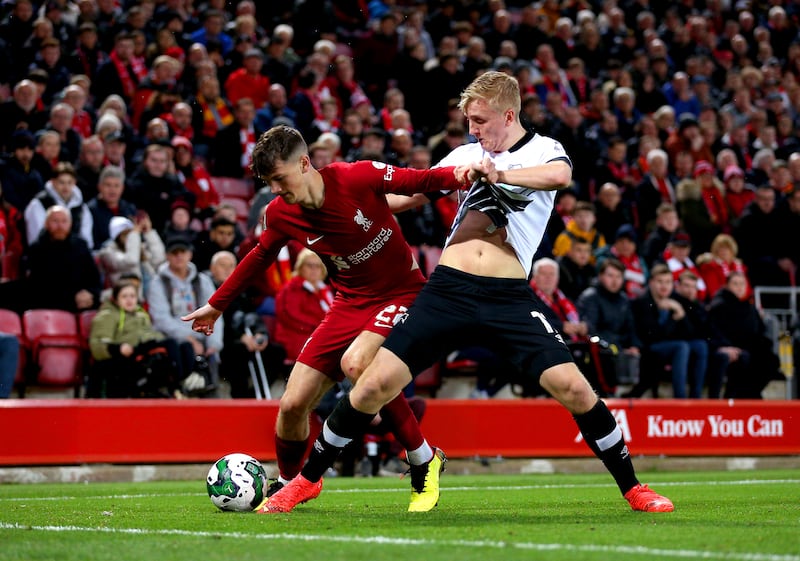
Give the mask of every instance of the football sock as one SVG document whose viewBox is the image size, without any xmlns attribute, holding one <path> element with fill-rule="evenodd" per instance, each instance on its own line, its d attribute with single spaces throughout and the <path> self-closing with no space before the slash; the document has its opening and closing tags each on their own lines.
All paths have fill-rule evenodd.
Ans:
<svg viewBox="0 0 800 561">
<path fill-rule="evenodd" d="M 301 473 L 308 481 L 317 482 L 336 459 L 342 449 L 353 440 L 362 436 L 366 431 L 376 414 L 360 412 L 351 405 L 349 395 L 345 395 L 338 403 L 324 424 L 321 433 L 315 442 L 308 460 Z"/>
<path fill-rule="evenodd" d="M 410 465 L 422 465 L 428 463 L 433 457 L 433 450 L 430 446 L 424 439 L 422 445 L 415 449 L 411 450 L 407 450 L 407 458 Z"/>
<path fill-rule="evenodd" d="M 423 436 L 417 420 L 405 396 L 401 393 L 381 409 L 380 414 L 382 418 L 386 420 L 389 427 L 399 443 L 409 452 L 415 451 L 424 445 L 430 453 L 430 456 L 424 458 L 418 462 L 423 463 L 431 459 L 433 452 L 427 444 Z M 412 459 L 409 454 L 409 462 L 415 463 Z M 426 452 L 423 449 L 423 456 Z"/>
<path fill-rule="evenodd" d="M 275 446 L 280 476 L 284 480 L 288 481 L 295 477 L 300 471 L 304 462 L 308 445 L 308 440 L 299 441 L 287 440 L 280 437 L 275 433 Z"/>
<path fill-rule="evenodd" d="M 594 453 L 604 464 L 615 480 L 622 493 L 625 493 L 638 483 L 631 458 L 623 437 L 622 433 L 613 416 L 603 401 L 599 400 L 595 406 L 586 413 L 573 416 L 587 444 Z"/>
</svg>

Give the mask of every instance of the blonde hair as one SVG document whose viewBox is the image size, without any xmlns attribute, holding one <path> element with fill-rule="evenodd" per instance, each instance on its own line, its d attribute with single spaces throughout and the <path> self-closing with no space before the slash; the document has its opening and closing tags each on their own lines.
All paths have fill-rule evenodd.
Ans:
<svg viewBox="0 0 800 561">
<path fill-rule="evenodd" d="M 298 254 L 293 271 L 293 276 L 299 276 L 301 267 L 308 261 L 315 259 L 319 261 L 322 265 L 323 272 L 322 279 L 326 279 L 328 274 L 326 266 L 319 256 L 313 251 L 307 248 L 305 248 Z"/>
<path fill-rule="evenodd" d="M 725 234 L 718 234 L 711 243 L 710 250 L 712 254 L 716 255 L 719 249 L 723 247 L 728 247 L 732 252 L 734 256 L 738 255 L 738 244 L 732 236 Z"/>
<path fill-rule="evenodd" d="M 519 85 L 515 77 L 502 72 L 488 71 L 473 80 L 471 84 L 461 94 L 458 106 L 464 113 L 471 103 L 478 100 L 483 100 L 493 109 L 499 113 L 510 109 L 514 111 L 517 121 L 521 108 L 521 101 Z"/>
</svg>

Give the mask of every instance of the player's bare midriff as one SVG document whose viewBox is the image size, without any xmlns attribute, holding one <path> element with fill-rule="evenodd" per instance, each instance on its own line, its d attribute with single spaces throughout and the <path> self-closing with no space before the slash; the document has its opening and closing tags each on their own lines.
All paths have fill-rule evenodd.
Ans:
<svg viewBox="0 0 800 561">
<path fill-rule="evenodd" d="M 482 212 L 475 210 L 469 210 L 463 220 L 449 244 L 444 250 L 440 260 L 440 264 L 460 270 L 464 272 L 480 276 L 503 278 L 526 278 L 526 273 L 519 262 L 512 247 L 505 242 L 506 236 L 505 228 L 499 228 L 490 233 L 487 229 L 493 222 Z"/>
</svg>

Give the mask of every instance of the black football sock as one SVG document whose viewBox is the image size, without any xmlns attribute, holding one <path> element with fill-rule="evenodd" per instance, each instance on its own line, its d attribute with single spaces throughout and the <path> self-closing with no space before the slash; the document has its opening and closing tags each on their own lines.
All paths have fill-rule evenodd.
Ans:
<svg viewBox="0 0 800 561">
<path fill-rule="evenodd" d="M 349 395 L 345 395 L 338 403 L 324 424 L 323 428 L 312 449 L 308 461 L 301 472 L 308 481 L 317 482 L 336 459 L 343 448 L 353 440 L 362 436 L 366 431 L 375 415 L 358 411 L 351 405 Z"/>
<path fill-rule="evenodd" d="M 620 490 L 624 494 L 638 483 L 631 458 L 623 437 L 622 433 L 613 416 L 603 401 L 599 400 L 591 410 L 583 414 L 573 416 L 587 444 L 594 453 L 604 464 L 615 480 Z"/>
</svg>

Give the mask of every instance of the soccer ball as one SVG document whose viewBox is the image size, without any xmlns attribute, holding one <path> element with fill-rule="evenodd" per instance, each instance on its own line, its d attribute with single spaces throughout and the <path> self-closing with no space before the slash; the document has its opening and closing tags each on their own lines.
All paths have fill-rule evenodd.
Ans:
<svg viewBox="0 0 800 561">
<path fill-rule="evenodd" d="M 242 453 L 232 453 L 221 458 L 210 467 L 206 480 L 209 497 L 215 506 L 224 511 L 248 512 L 254 510 L 264 499 L 267 487 L 267 479 L 265 471 L 261 463 L 249 455 Z"/>
</svg>

